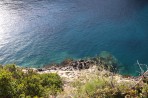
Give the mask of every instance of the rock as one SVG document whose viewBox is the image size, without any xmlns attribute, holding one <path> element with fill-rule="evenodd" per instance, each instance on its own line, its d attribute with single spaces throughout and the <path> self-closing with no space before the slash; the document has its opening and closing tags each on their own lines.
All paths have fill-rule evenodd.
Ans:
<svg viewBox="0 0 148 98">
<path fill-rule="evenodd" d="M 79 62 L 83 62 L 85 61 L 81 59 Z"/>
<path fill-rule="evenodd" d="M 46 69 L 44 68 L 38 68 L 37 71 L 41 72 L 42 71 L 46 71 Z"/>
</svg>

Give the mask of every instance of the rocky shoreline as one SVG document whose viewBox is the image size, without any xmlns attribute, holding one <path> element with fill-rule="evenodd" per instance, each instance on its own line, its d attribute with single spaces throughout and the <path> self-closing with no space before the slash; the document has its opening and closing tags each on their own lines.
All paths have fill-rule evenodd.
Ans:
<svg viewBox="0 0 148 98">
<path fill-rule="evenodd" d="M 45 65 L 41 68 L 30 68 L 38 72 L 42 72 L 56 70 L 54 71 L 58 70 L 57 71 L 59 70 L 64 71 L 68 71 L 81 70 L 88 69 L 93 66 L 95 65 L 98 66 L 102 67 L 102 69 L 108 70 L 112 72 L 116 72 L 118 69 L 118 67 L 120 64 L 116 58 L 112 55 L 109 53 L 105 51 L 101 53 L 100 54 L 100 55 L 95 57 L 84 59 L 74 60 L 70 58 L 66 59 L 62 62 L 58 64 L 59 63 L 56 63 Z M 25 67 L 27 68 L 25 69 L 31 69 L 29 68 Z"/>
<path fill-rule="evenodd" d="M 78 78 L 80 74 L 81 71 L 84 70 L 89 70 L 94 66 L 96 62 L 95 62 L 91 60 L 80 60 L 74 61 L 70 60 L 70 61 L 68 60 L 63 62 L 59 65 L 51 65 L 45 66 L 42 68 L 25 68 L 24 67 L 23 72 L 26 72 L 31 69 L 32 70 L 35 72 L 40 73 L 38 74 L 51 73 L 57 73 L 60 77 L 65 78 L 67 78 L 68 81 L 72 81 L 74 79 Z"/>
<path fill-rule="evenodd" d="M 75 61 L 71 61 L 63 62 L 62 63 L 55 66 L 52 66 L 50 65 L 43 67 L 49 70 L 58 70 L 69 71 L 76 70 L 89 69 L 92 64 L 95 64 L 95 61 L 89 60 L 79 60 Z"/>
<path fill-rule="evenodd" d="M 24 68 L 23 71 L 26 72 L 31 69 L 32 70 L 40 74 L 52 73 L 56 73 L 62 78 L 64 86 L 63 87 L 64 90 L 63 93 L 59 94 L 56 98 L 73 98 L 75 97 L 71 97 L 77 95 L 74 93 L 73 92 L 77 89 L 73 86 L 72 85 L 73 83 L 78 81 L 81 83 L 79 84 L 84 84 L 88 82 L 88 81 L 92 81 L 93 78 L 103 79 L 107 78 L 109 82 L 111 85 L 113 81 L 115 82 L 116 80 L 116 83 L 114 83 L 114 86 L 118 86 L 120 84 L 124 84 L 124 85 L 128 84 L 131 88 L 138 84 L 141 84 L 141 79 L 136 77 L 128 76 L 124 76 L 117 73 L 116 74 L 116 70 L 113 70 L 117 67 L 115 66 L 110 66 L 113 65 L 118 65 L 116 64 L 118 63 L 111 59 L 110 61 L 107 59 L 102 58 L 98 57 L 100 58 L 84 59 L 78 60 L 74 60 L 68 59 L 64 61 L 59 64 L 53 64 L 47 65 L 42 68 Z M 143 81 L 142 84 L 143 86 Z"/>
<path fill-rule="evenodd" d="M 51 73 L 56 73 L 62 78 L 66 79 L 67 82 L 72 81 L 79 78 L 84 71 L 86 75 L 87 74 L 91 74 L 95 72 L 96 72 L 96 71 L 101 73 L 103 70 L 103 72 L 105 71 L 110 73 L 115 72 L 117 71 L 115 70 L 113 70 L 117 67 L 115 66 L 106 65 L 102 62 L 104 62 L 104 58 L 102 61 L 102 58 L 90 58 L 92 59 L 87 59 L 75 60 L 67 59 L 62 62 L 59 64 L 51 64 L 47 65 L 42 68 L 26 68 L 22 70 L 25 72 L 26 72 L 31 69 L 32 70 L 35 72 L 40 73 L 38 74 Z M 112 69 L 107 69 L 108 67 Z"/>
</svg>

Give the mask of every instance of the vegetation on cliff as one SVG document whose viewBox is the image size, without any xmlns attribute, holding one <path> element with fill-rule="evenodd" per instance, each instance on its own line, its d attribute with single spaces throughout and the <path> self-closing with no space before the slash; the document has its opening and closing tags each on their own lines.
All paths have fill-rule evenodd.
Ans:
<svg viewBox="0 0 148 98">
<path fill-rule="evenodd" d="M 112 73 L 108 71 L 97 71 L 93 70 L 89 76 L 84 74 L 80 77 L 79 78 L 81 79 L 76 79 L 75 81 L 71 82 L 71 87 L 74 88 L 68 95 L 72 95 L 76 97 L 73 98 L 147 98 L 148 96 L 148 85 L 146 81 L 148 81 L 148 80 L 143 80 L 139 82 L 139 81 L 134 79 L 134 77 L 130 77 L 122 76 L 121 75 Z"/>
<path fill-rule="evenodd" d="M 50 95 L 55 95 L 63 90 L 62 87 L 62 81 L 59 75 L 58 75 L 54 73 L 43 74 L 39 74 L 31 69 L 26 72 L 24 72 L 23 73 L 22 68 L 15 66 L 17 65 L 12 64 L 10 65 L 6 65 L 3 67 L 2 65 L 0 68 L 0 98 L 31 98 L 35 97 L 35 98 L 39 97 L 48 98 L 50 93 Z"/>
</svg>

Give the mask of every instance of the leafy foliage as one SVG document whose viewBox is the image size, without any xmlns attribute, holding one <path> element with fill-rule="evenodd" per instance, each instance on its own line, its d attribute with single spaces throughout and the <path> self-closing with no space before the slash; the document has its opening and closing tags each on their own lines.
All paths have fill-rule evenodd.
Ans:
<svg viewBox="0 0 148 98">
<path fill-rule="evenodd" d="M 15 80 L 13 80 L 12 75 L 11 73 L 6 71 L 2 69 L 0 69 L 0 97 L 3 98 L 7 98 L 8 96 L 8 98 L 14 95 L 15 93 L 15 87 L 14 89 L 15 85 L 14 87 L 15 83 Z"/>
<path fill-rule="evenodd" d="M 148 96 L 148 85 L 146 84 L 145 84 L 142 86 L 138 87 L 134 89 L 132 89 L 126 85 L 123 86 L 122 84 L 122 86 L 120 85 L 114 87 L 114 88 L 108 85 L 110 83 L 101 82 L 101 81 L 97 79 L 97 82 L 93 80 L 93 81 L 88 82 L 84 85 L 80 86 L 82 87 L 77 88 L 77 91 L 75 95 L 75 98 L 147 98 Z"/>
<path fill-rule="evenodd" d="M 72 86 L 76 89 L 70 93 L 73 93 L 75 97 L 76 98 L 147 98 L 148 96 L 148 84 L 143 82 L 138 85 L 134 88 L 132 88 L 137 82 L 138 81 L 128 80 L 126 78 L 122 78 L 120 81 L 121 75 L 120 77 L 115 75 L 116 76 L 109 74 L 107 76 L 103 74 L 108 74 L 102 72 L 101 75 L 96 77 L 95 74 L 93 76 L 89 77 L 86 77 L 90 80 L 88 80 L 85 78 L 83 78 L 83 81 L 78 80 L 74 81 L 73 80 Z M 84 81 L 86 82 L 83 82 Z"/>
<path fill-rule="evenodd" d="M 43 74 L 40 76 L 42 81 L 41 83 L 43 87 L 49 89 L 49 93 L 53 95 L 56 95 L 58 91 L 59 92 L 60 92 L 64 89 L 62 89 L 62 84 L 63 84 L 61 80 L 59 75 L 52 73 L 50 74 Z"/>
<path fill-rule="evenodd" d="M 33 71 L 34 70 L 29 70 L 26 72 L 21 71 L 23 70 L 23 69 L 13 64 L 11 64 L 9 65 L 1 66 L 0 69 L 0 98 L 33 98 L 45 97 L 43 98 L 49 97 L 49 93 L 51 95 L 56 95 L 57 93 L 62 91 L 62 82 L 61 77 L 54 73 L 48 74 L 39 74 Z"/>
</svg>

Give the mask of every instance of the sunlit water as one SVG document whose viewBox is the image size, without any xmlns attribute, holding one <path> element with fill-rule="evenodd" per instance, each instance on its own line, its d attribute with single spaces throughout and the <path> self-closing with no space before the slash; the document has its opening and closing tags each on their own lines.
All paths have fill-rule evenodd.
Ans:
<svg viewBox="0 0 148 98">
<path fill-rule="evenodd" d="M 118 60 L 124 64 L 127 72 L 134 73 L 136 72 L 137 68 L 135 64 L 138 59 L 142 63 L 148 64 L 148 0 L 0 0 L 0 63 L 3 64 L 11 63 L 15 63 L 22 66 L 40 66 L 45 65 L 49 63 L 56 62 L 60 62 L 64 59 L 70 57 L 77 59 L 79 58 L 88 57 L 94 56 L 98 54 L 102 51 L 108 51 L 118 58 Z"/>
</svg>

